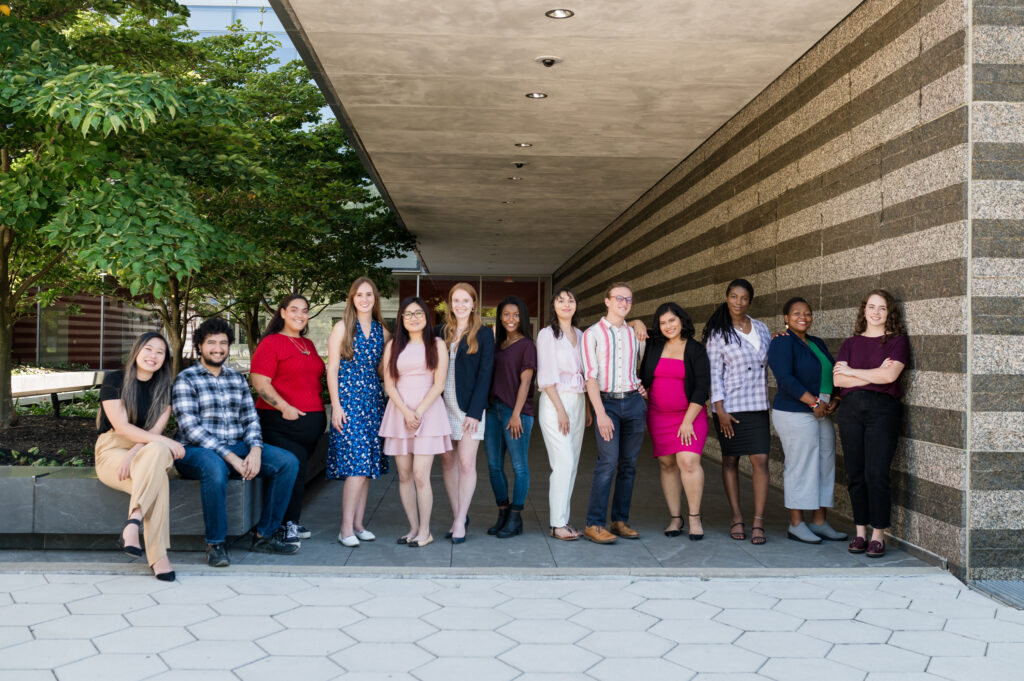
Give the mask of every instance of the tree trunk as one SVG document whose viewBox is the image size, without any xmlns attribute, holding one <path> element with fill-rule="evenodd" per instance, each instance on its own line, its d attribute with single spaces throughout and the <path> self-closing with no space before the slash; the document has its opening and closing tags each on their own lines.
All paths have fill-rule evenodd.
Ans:
<svg viewBox="0 0 1024 681">
<path fill-rule="evenodd" d="M 17 424 L 17 415 L 13 407 L 11 393 L 12 352 L 13 344 L 14 321 L 6 311 L 0 308 L 0 429 L 4 429 Z"/>
<path fill-rule="evenodd" d="M 259 327 L 259 305 L 253 308 L 247 309 L 243 312 L 243 322 L 245 326 L 247 339 L 247 343 L 250 353 L 250 357 L 252 357 L 259 342 L 262 331 Z"/>
</svg>

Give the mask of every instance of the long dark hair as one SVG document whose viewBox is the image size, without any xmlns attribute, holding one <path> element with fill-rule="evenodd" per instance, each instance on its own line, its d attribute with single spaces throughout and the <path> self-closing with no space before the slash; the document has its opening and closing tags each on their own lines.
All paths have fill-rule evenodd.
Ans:
<svg viewBox="0 0 1024 681">
<path fill-rule="evenodd" d="M 854 330 L 855 335 L 863 334 L 867 327 L 865 311 L 867 302 L 871 296 L 876 295 L 881 297 L 885 300 L 887 311 L 885 326 L 885 332 L 882 337 L 880 344 L 884 345 L 890 338 L 906 335 L 906 329 L 902 317 L 900 306 L 894 296 L 884 289 L 876 289 L 869 292 L 862 300 L 859 307 Z"/>
<path fill-rule="evenodd" d="M 425 326 L 422 332 L 427 367 L 432 371 L 438 367 L 438 354 L 433 329 L 432 311 L 423 299 L 417 296 L 411 296 L 403 299 L 400 304 L 397 314 L 394 333 L 390 342 L 391 346 L 388 368 L 389 375 L 396 381 L 399 377 L 397 362 L 399 356 L 409 343 L 410 337 L 405 327 L 403 315 L 408 307 L 413 304 L 418 305 L 425 315 Z"/>
<path fill-rule="evenodd" d="M 281 300 L 273 316 L 270 320 L 263 334 L 263 339 L 273 334 L 281 332 L 284 327 L 283 313 L 294 300 L 302 300 L 309 309 L 309 302 L 307 298 L 300 294 L 289 294 Z M 300 336 L 305 337 L 308 332 L 308 322 L 305 327 L 300 331 Z"/>
<path fill-rule="evenodd" d="M 529 313 L 525 301 L 519 296 L 512 295 L 505 298 L 498 304 L 496 311 L 496 336 L 495 341 L 499 348 L 503 342 L 507 339 L 507 333 L 501 321 L 501 317 L 504 307 L 508 305 L 513 305 L 517 306 L 519 314 L 519 323 L 518 330 L 525 338 L 532 339 L 532 334 Z"/>
<path fill-rule="evenodd" d="M 145 345 L 152 340 L 159 339 L 165 346 L 165 360 L 149 380 L 151 401 L 144 420 L 143 429 L 148 430 L 154 426 L 164 411 L 170 404 L 173 379 L 170 347 L 165 338 L 158 332 L 145 332 L 133 343 L 123 369 L 124 374 L 119 397 L 125 409 L 130 424 L 138 419 L 138 400 L 139 386 L 137 358 Z M 103 411 L 102 406 L 97 415 L 97 428 L 99 428 Z"/>
<path fill-rule="evenodd" d="M 570 323 L 572 327 L 578 328 L 579 324 L 578 319 L 578 299 L 574 291 L 566 287 L 562 287 L 553 293 L 550 300 L 550 326 L 556 339 L 561 338 L 562 332 L 555 306 L 556 301 L 563 293 L 569 296 L 577 304 L 577 308 L 572 317 Z"/>
<path fill-rule="evenodd" d="M 727 345 L 732 338 L 739 342 L 739 337 L 734 328 L 727 302 L 723 302 L 715 308 L 702 332 L 702 341 L 705 345 L 709 338 L 716 333 L 721 335 Z M 729 283 L 726 289 L 726 298 L 734 287 L 741 287 L 747 291 L 752 302 L 754 298 L 754 289 L 750 282 L 742 278 L 738 278 Z"/>
<path fill-rule="evenodd" d="M 654 314 L 652 325 L 650 333 L 651 337 L 656 339 L 665 340 L 660 328 L 660 322 L 661 318 L 665 313 L 670 312 L 676 316 L 681 321 L 681 338 L 688 340 L 693 338 L 695 334 L 695 328 L 691 318 L 687 312 L 680 306 L 674 302 L 670 301 L 664 303 L 659 306 Z"/>
</svg>

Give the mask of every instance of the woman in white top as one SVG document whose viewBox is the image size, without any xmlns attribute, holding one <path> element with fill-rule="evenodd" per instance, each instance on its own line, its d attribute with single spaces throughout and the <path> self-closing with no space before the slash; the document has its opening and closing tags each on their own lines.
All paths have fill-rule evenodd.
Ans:
<svg viewBox="0 0 1024 681">
<path fill-rule="evenodd" d="M 537 381 L 541 392 L 538 419 L 549 458 L 551 469 L 549 496 L 551 536 L 564 541 L 577 540 L 581 533 L 569 525 L 570 503 L 585 429 L 590 426 L 591 417 L 585 403 L 585 388 L 580 351 L 582 333 L 577 326 L 577 302 L 575 294 L 567 288 L 560 288 L 552 297 L 550 314 L 551 324 L 540 331 L 537 338 Z"/>
</svg>

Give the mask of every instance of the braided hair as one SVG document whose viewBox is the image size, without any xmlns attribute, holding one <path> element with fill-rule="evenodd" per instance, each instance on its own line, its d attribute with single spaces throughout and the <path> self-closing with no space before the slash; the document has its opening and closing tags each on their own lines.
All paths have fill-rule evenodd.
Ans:
<svg viewBox="0 0 1024 681">
<path fill-rule="evenodd" d="M 702 334 L 702 343 L 706 344 L 709 338 L 716 333 L 721 335 L 727 345 L 732 338 L 739 342 L 739 337 L 734 328 L 727 302 L 723 302 L 717 306 L 704 327 Z M 747 280 L 740 278 L 729 283 L 726 290 L 726 298 L 733 288 L 740 287 L 747 291 L 752 302 L 754 297 L 754 290 L 752 284 Z"/>
</svg>

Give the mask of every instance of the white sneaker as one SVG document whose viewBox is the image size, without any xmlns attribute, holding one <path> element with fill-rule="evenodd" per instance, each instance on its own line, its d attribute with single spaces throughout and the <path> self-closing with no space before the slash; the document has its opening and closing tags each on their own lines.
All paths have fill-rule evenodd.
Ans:
<svg viewBox="0 0 1024 681">
<path fill-rule="evenodd" d="M 347 537 L 343 537 L 339 532 L 338 538 L 338 542 L 347 547 L 358 547 L 360 544 L 360 540 L 354 535 Z"/>
<path fill-rule="evenodd" d="M 374 541 L 376 537 L 371 531 L 364 529 L 356 532 L 355 536 L 362 541 Z"/>
<path fill-rule="evenodd" d="M 292 533 L 300 539 L 307 539 L 311 537 L 311 531 L 310 531 L 302 525 L 289 521 L 287 523 L 289 535 Z"/>
</svg>

